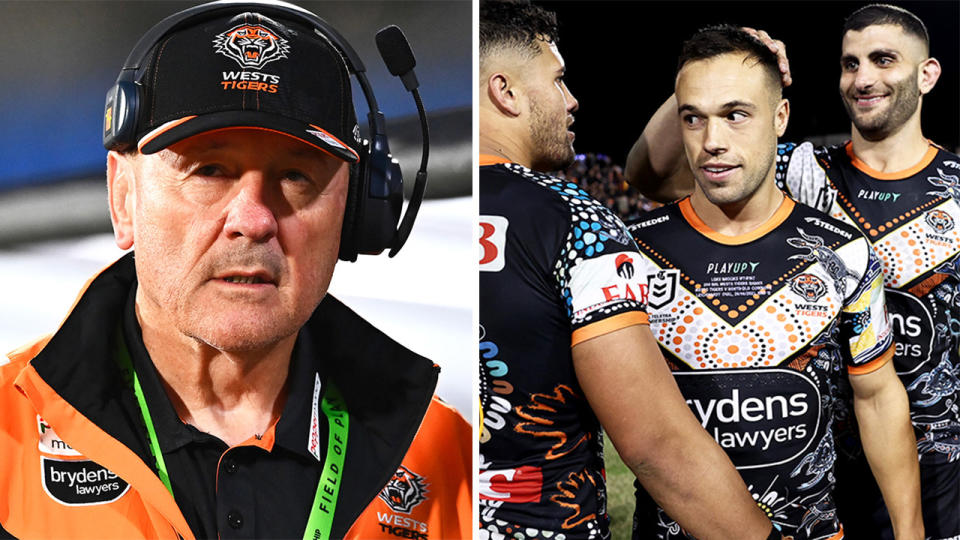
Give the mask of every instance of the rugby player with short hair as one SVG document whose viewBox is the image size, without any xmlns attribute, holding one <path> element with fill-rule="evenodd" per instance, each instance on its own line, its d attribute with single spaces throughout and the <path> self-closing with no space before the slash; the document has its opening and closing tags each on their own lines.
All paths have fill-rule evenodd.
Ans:
<svg viewBox="0 0 960 540">
<path fill-rule="evenodd" d="M 844 25 L 840 59 L 840 95 L 851 121 L 851 141 L 836 146 L 818 147 L 810 143 L 779 145 L 776 182 L 793 197 L 861 229 L 875 246 L 882 263 L 896 346 L 893 363 L 908 393 L 920 462 L 924 520 L 927 533 L 934 539 L 960 538 L 960 387 L 959 328 L 955 321 L 960 317 L 960 269 L 957 265 L 960 237 L 954 225 L 960 217 L 957 201 L 960 158 L 924 138 L 920 122 L 924 96 L 932 91 L 942 70 L 938 61 L 930 55 L 929 37 L 923 22 L 907 10 L 894 6 L 873 4 L 851 13 Z M 679 196 L 692 187 L 692 171 L 680 152 L 680 123 L 668 114 L 672 98 L 653 116 L 628 157 L 627 173 L 633 183 L 648 195 L 661 199 Z M 857 444 L 844 445 L 838 486 L 840 514 L 858 538 L 892 538 L 890 523 Z M 784 45 L 759 31 L 759 36 L 786 61 Z"/>
<path fill-rule="evenodd" d="M 787 198 L 775 184 L 777 139 L 786 130 L 790 104 L 783 98 L 776 54 L 744 30 L 725 25 L 702 30 L 682 46 L 675 91 L 682 146 L 695 181 L 692 195 L 651 213 L 630 227 L 640 251 L 635 280 L 644 285 L 650 323 L 687 402 L 732 460 L 752 494 L 785 536 L 796 539 L 844 538 L 832 498 L 835 460 L 833 411 L 839 379 L 849 377 L 864 447 L 891 511 L 897 537 L 923 539 L 916 451 L 913 442 L 906 394 L 890 362 L 894 348 L 884 302 L 881 262 L 858 229 Z M 698 535 L 680 528 L 667 509 L 658 508 L 640 490 L 633 537 L 688 538 Z"/>
<path fill-rule="evenodd" d="M 480 8 L 480 350 L 481 400 L 483 419 L 480 447 L 480 538 L 563 538 L 570 539 L 609 538 L 601 424 L 623 458 L 654 498 L 700 538 L 779 538 L 716 443 L 704 432 L 682 399 L 647 326 L 647 317 L 637 295 L 634 266 L 640 255 L 621 221 L 576 185 L 546 174 L 573 161 L 573 133 L 568 130 L 579 105 L 564 83 L 564 64 L 558 50 L 555 16 L 530 4 L 485 1 Z"/>
</svg>

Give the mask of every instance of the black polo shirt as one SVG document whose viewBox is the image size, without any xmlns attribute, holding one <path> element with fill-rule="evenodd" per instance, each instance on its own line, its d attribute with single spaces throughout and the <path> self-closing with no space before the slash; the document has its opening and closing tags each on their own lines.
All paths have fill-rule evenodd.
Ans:
<svg viewBox="0 0 960 540">
<path fill-rule="evenodd" d="M 131 289 L 122 319 L 123 337 L 142 387 L 169 475 L 175 499 L 196 538 L 302 538 L 319 479 L 327 443 L 328 429 L 326 418 L 313 396 L 318 378 L 322 393 L 326 388 L 326 379 L 321 371 L 312 343 L 301 334 L 294 348 L 286 384 L 287 396 L 280 418 L 268 432 L 231 448 L 218 438 L 181 421 L 164 389 L 159 376 L 143 344 L 141 330 L 135 312 L 135 284 Z M 313 417 L 318 419 L 319 458 L 309 451 Z M 145 428 L 138 431 L 144 448 L 150 448 Z M 148 464 L 155 468 L 153 457 L 148 453 L 145 457 Z M 134 403 L 132 411 L 140 411 Z"/>
</svg>

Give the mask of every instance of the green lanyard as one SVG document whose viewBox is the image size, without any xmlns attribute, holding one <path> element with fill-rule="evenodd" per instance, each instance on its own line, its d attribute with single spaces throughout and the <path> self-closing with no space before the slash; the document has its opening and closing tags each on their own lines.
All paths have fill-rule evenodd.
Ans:
<svg viewBox="0 0 960 540">
<path fill-rule="evenodd" d="M 349 427 L 349 418 L 345 403 L 336 388 L 330 385 L 321 403 L 321 409 L 327 418 L 329 429 L 327 450 L 320 479 L 302 540 L 329 540 L 343 472 L 346 446 Z M 173 490 L 152 420 L 141 385 L 127 350 L 121 338 L 117 340 L 118 344 L 118 355 L 122 365 L 131 379 L 135 395 L 147 430 L 149 441 L 149 448 L 155 460 L 158 476 L 173 497 Z"/>
</svg>

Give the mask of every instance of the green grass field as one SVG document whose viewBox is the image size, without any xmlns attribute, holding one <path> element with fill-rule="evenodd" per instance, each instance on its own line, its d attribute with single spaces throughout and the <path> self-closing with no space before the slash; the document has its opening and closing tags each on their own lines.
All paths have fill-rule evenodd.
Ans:
<svg viewBox="0 0 960 540">
<path fill-rule="evenodd" d="M 635 477 L 631 471 L 624 465 L 609 438 L 604 436 L 604 451 L 608 496 L 608 511 L 611 521 L 611 540 L 622 540 L 631 538 L 632 522 L 635 501 L 633 482 Z"/>
</svg>

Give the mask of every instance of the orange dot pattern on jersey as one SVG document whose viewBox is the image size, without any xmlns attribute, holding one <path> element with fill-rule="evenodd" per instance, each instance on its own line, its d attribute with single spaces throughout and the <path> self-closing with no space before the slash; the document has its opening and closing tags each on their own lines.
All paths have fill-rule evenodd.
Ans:
<svg viewBox="0 0 960 540">
<path fill-rule="evenodd" d="M 936 204 L 940 203 L 945 199 L 939 198 L 930 200 L 921 205 L 887 221 L 887 222 L 876 227 L 867 220 L 850 200 L 842 192 L 837 192 L 836 197 L 845 213 L 835 211 L 830 214 L 834 217 L 845 220 L 859 226 L 863 230 L 868 233 L 873 242 L 880 234 L 892 229 L 893 224 L 898 223 L 921 213 L 926 209 Z"/>
<path fill-rule="evenodd" d="M 712 369 L 777 366 L 806 346 L 818 335 L 825 330 L 828 324 L 838 313 L 841 301 L 828 300 L 829 312 L 822 317 L 813 317 L 800 314 L 804 304 L 794 298 L 789 281 L 784 280 L 774 295 L 761 302 L 758 309 L 748 313 L 746 305 L 730 307 L 711 295 L 697 297 L 687 288 L 672 306 L 663 308 L 658 312 L 666 316 L 663 322 L 654 323 L 653 328 L 660 342 L 682 362 L 694 369 Z M 819 264 L 806 266 L 805 272 L 817 267 L 816 275 L 828 283 L 830 279 Z M 755 306 L 760 298 L 756 295 L 743 303 Z M 830 294 L 836 294 L 834 287 L 829 287 Z"/>
<path fill-rule="evenodd" d="M 886 287 L 901 288 L 946 261 L 960 250 L 960 211 L 954 210 L 955 206 L 951 200 L 935 199 L 890 220 L 890 224 L 902 224 L 896 230 L 898 234 L 889 234 L 872 242 L 884 268 L 884 282 Z M 928 211 L 947 216 L 947 220 L 952 223 L 948 230 L 937 232 L 926 221 Z M 936 208 L 926 209 L 939 203 Z M 851 221 L 848 215 L 845 221 Z"/>
</svg>

